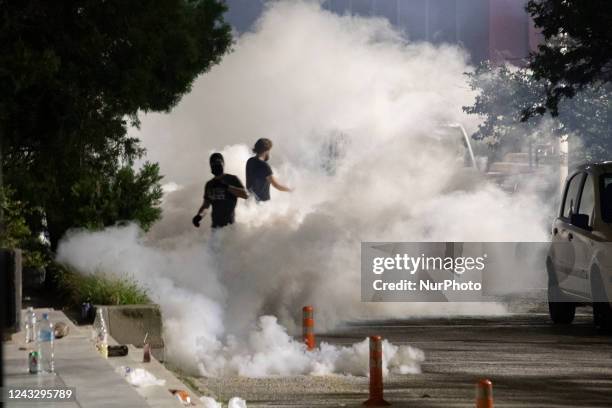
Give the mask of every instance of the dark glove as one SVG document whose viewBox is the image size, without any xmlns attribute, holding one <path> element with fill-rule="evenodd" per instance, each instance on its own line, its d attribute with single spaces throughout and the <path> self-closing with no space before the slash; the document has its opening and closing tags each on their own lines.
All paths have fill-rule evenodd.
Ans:
<svg viewBox="0 0 612 408">
<path fill-rule="evenodd" d="M 200 225 L 200 221 L 201 221 L 203 217 L 199 214 L 197 214 L 197 215 L 193 217 L 192 222 L 195 227 L 199 227 Z"/>
</svg>

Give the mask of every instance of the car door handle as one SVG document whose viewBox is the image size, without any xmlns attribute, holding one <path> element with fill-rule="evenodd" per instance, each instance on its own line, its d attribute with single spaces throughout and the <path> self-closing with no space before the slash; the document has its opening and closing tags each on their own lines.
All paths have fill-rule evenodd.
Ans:
<svg viewBox="0 0 612 408">
<path fill-rule="evenodd" d="M 568 240 L 571 241 L 573 240 L 573 235 L 574 234 L 570 233 L 568 235 Z"/>
</svg>

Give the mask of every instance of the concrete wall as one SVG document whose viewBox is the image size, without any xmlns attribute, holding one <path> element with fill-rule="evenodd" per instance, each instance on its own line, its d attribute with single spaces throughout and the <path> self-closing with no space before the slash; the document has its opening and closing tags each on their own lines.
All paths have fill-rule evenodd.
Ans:
<svg viewBox="0 0 612 408">
<path fill-rule="evenodd" d="M 110 336 L 120 344 L 131 344 L 139 348 L 143 346 L 143 339 L 148 332 L 148 341 L 151 346 L 153 355 L 160 361 L 164 361 L 164 347 L 162 317 L 160 307 L 155 304 L 148 304 L 146 305 L 96 306 L 96 309 L 101 308 L 105 319 L 107 323 Z"/>
</svg>

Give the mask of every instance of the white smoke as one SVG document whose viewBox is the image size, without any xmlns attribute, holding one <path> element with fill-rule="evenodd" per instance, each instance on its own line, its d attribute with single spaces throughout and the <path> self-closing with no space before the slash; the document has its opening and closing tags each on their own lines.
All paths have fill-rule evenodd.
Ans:
<svg viewBox="0 0 612 408">
<path fill-rule="evenodd" d="M 349 347 L 337 347 L 323 343 L 314 351 L 307 351 L 304 344 L 294 340 L 273 316 L 261 316 L 246 330 L 228 334 L 225 329 L 228 319 L 222 304 L 232 304 L 235 298 L 245 309 L 245 314 L 255 319 L 255 315 L 239 298 L 241 293 L 228 292 L 208 269 L 216 262 L 211 256 L 215 249 L 190 245 L 187 249 L 161 250 L 145 244 L 140 230 L 134 224 L 126 227 L 109 228 L 101 232 L 73 231 L 66 236 L 58 252 L 58 260 L 69 264 L 80 272 L 89 274 L 102 273 L 133 277 L 145 287 L 162 309 L 164 320 L 164 334 L 168 347 L 168 358 L 183 368 L 208 376 L 239 375 L 253 377 L 305 374 L 321 375 L 334 373 L 366 376 L 368 364 L 368 345 L 367 340 Z M 396 346 L 383 341 L 383 367 L 385 376 L 389 370 L 400 373 L 415 373 L 420 371 L 419 365 L 424 359 L 422 352 L 409 346 Z"/>
<path fill-rule="evenodd" d="M 200 398 L 200 400 L 205 408 L 223 408 L 223 405 L 215 400 L 214 398 L 204 396 Z M 246 401 L 238 397 L 232 397 L 228 402 L 227 408 L 247 408 Z"/>
<path fill-rule="evenodd" d="M 271 3 L 254 31 L 238 38 L 232 53 L 194 84 L 193 89 L 172 113 L 144 115 L 140 131 L 135 131 L 149 151 L 148 158 L 158 162 L 171 185 L 163 203 L 164 216 L 145 237 L 136 227 L 112 228 L 97 233 L 73 232 L 60 244 L 58 259 L 86 273 L 97 271 L 132 275 L 148 287 L 154 300 L 162 305 L 169 358 L 186 369 L 197 369 L 204 375 L 238 374 L 252 376 L 337 372 L 363 375 L 367 363 L 366 342 L 342 349 L 326 345 L 309 354 L 271 316 L 275 316 L 294 334 L 304 305 L 313 304 L 318 328 L 328 328 L 348 319 L 388 316 L 404 318 L 419 315 L 504 313 L 503 306 L 492 304 L 373 304 L 360 302 L 360 241 L 539 241 L 545 238 L 539 202 L 531 196 L 509 196 L 464 167 L 456 143 L 458 135 L 450 136 L 445 124 L 461 123 L 470 130 L 478 124 L 460 109 L 475 98 L 465 83 L 466 55 L 457 47 L 406 42 L 382 19 L 339 16 L 322 10 L 317 2 L 283 1 Z M 236 224 L 213 233 L 208 219 L 196 230 L 189 221 L 201 203 L 203 183 L 209 178 L 208 155 L 212 150 L 224 153 L 227 171 L 244 179 L 244 167 L 251 146 L 259 136 L 274 140 L 271 163 L 278 178 L 296 189 L 292 194 L 273 192 L 272 201 L 260 206 L 251 201 L 238 203 Z M 414 349 L 385 344 L 386 365 L 397 372 L 416 372 L 423 355 Z"/>
</svg>

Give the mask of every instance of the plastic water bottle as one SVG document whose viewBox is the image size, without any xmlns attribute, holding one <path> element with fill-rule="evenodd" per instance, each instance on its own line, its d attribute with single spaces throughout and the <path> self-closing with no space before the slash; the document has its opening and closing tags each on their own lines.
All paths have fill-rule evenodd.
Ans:
<svg viewBox="0 0 612 408">
<path fill-rule="evenodd" d="M 49 320 L 47 312 L 42 314 L 43 320 L 39 323 L 38 336 L 38 344 L 40 371 L 48 373 L 54 373 L 54 329 L 53 325 Z"/>
<path fill-rule="evenodd" d="M 37 332 L 37 328 L 36 315 L 32 307 L 28 307 L 26 312 L 25 321 L 25 343 L 31 343 L 36 341 Z"/>
<path fill-rule="evenodd" d="M 106 323 L 103 315 L 103 311 L 101 308 L 97 308 L 96 318 L 93 325 L 93 329 L 94 339 L 96 347 L 99 352 L 104 358 L 108 358 L 108 331 Z"/>
</svg>

